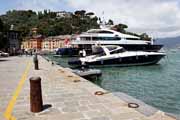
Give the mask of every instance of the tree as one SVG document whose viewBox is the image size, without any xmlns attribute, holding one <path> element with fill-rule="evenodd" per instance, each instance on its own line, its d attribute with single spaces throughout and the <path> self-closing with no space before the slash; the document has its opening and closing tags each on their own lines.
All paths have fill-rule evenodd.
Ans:
<svg viewBox="0 0 180 120">
<path fill-rule="evenodd" d="M 126 30 L 124 29 L 128 28 L 128 26 L 124 24 L 120 24 L 116 25 L 112 28 L 115 29 L 117 31 L 124 33 L 126 33 Z"/>
<path fill-rule="evenodd" d="M 113 20 L 109 19 L 107 24 L 110 25 L 114 25 L 114 24 Z"/>
<path fill-rule="evenodd" d="M 147 33 L 142 33 L 140 36 L 141 39 L 144 40 L 150 41 L 152 38 L 147 35 Z"/>
<path fill-rule="evenodd" d="M 22 35 L 22 37 L 31 36 L 31 29 L 35 27 L 38 28 L 37 33 L 46 36 L 58 35 L 65 34 L 70 34 L 78 32 L 76 31 L 82 32 L 86 31 L 89 29 L 95 28 L 99 28 L 99 24 L 97 23 L 98 17 L 93 14 L 95 13 L 91 12 L 87 13 L 86 12 L 85 10 L 78 10 L 71 14 L 70 13 L 70 18 L 67 14 L 67 16 L 61 18 L 57 18 L 56 16 L 56 12 L 51 11 L 49 10 L 39 11 L 37 15 L 36 12 L 35 12 L 31 10 L 11 10 L 13 11 L 9 11 L 4 15 L 0 16 L 0 17 L 4 23 L 9 26 L 14 25 L 14 30 L 16 30 L 21 31 Z M 68 14 L 68 12 L 64 12 L 66 13 Z"/>
<path fill-rule="evenodd" d="M 42 19 L 44 17 L 42 12 L 40 11 L 38 11 L 38 19 Z"/>
<path fill-rule="evenodd" d="M 46 10 L 44 10 L 44 16 L 47 16 L 48 15 L 48 11 Z"/>
<path fill-rule="evenodd" d="M 86 12 L 85 10 L 77 10 L 76 12 L 75 10 L 75 15 L 80 16 L 84 16 Z"/>
<path fill-rule="evenodd" d="M 56 18 L 56 13 L 54 12 L 49 12 L 50 19 L 51 18 Z"/>
<path fill-rule="evenodd" d="M 7 41 L 5 33 L 6 33 L 5 30 L 6 29 L 4 24 L 2 20 L 0 18 L 0 49 L 2 49 L 6 47 Z"/>
<path fill-rule="evenodd" d="M 3 23 L 1 19 L 0 20 L 0 49 L 2 49 L 3 45 Z"/>
<path fill-rule="evenodd" d="M 0 18 L 0 32 L 2 32 L 4 28 L 2 27 L 4 27 L 3 24 L 2 20 Z"/>
</svg>

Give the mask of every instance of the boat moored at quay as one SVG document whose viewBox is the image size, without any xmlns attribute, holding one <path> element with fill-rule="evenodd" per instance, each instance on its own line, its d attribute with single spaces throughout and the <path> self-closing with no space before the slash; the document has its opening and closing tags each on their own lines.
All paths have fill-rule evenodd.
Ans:
<svg viewBox="0 0 180 120">
<path fill-rule="evenodd" d="M 57 52 L 57 54 L 68 55 L 72 56 L 74 55 L 78 55 L 79 51 L 78 53 L 77 51 L 85 50 L 88 55 L 91 55 L 92 53 L 92 46 L 96 45 L 117 45 L 122 47 L 129 51 L 140 51 L 138 50 L 147 51 L 158 51 L 164 46 L 162 45 L 157 45 L 153 44 L 153 40 L 150 41 L 146 40 L 141 40 L 141 38 L 136 36 L 125 34 L 106 28 L 103 28 L 99 29 L 92 29 L 79 35 L 74 36 L 71 41 L 70 44 L 71 47 L 70 48 L 66 48 L 66 50 L 64 53 L 64 47 L 62 51 L 61 47 Z M 77 52 L 72 52 L 73 50 Z M 69 49 L 71 50 L 68 50 Z M 75 54 L 72 54 L 73 53 Z"/>
<path fill-rule="evenodd" d="M 102 52 L 98 54 L 79 58 L 77 59 L 71 60 L 67 63 L 69 63 L 69 65 L 76 66 L 86 65 L 93 66 L 103 66 L 107 65 L 124 66 L 143 65 L 149 65 L 158 63 L 161 59 L 162 58 L 166 55 L 164 52 L 156 52 L 138 51 L 127 51 L 122 47 L 118 46 L 114 46 L 110 45 L 112 46 L 100 46 L 100 47 L 102 50 Z"/>
<path fill-rule="evenodd" d="M 79 48 L 86 49 L 91 49 L 92 45 L 118 45 L 124 47 L 126 50 L 131 51 L 137 50 L 150 51 L 156 51 L 160 50 L 163 46 L 164 45 L 155 45 L 153 44 L 153 40 L 149 41 L 147 40 L 143 40 L 139 37 L 131 35 L 121 33 L 114 30 L 112 30 L 107 28 L 103 28 L 101 29 L 94 29 L 88 30 L 88 31 L 76 36 L 71 42 L 71 45 L 74 46 L 78 46 Z"/>
</svg>

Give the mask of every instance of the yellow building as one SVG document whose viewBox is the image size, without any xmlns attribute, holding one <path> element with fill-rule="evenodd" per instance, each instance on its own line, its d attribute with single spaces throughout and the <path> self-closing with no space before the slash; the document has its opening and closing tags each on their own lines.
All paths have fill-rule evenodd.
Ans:
<svg viewBox="0 0 180 120">
<path fill-rule="evenodd" d="M 58 36 L 53 36 L 45 38 L 42 42 L 42 50 L 45 51 L 53 51 L 59 48 L 66 47 L 67 39 L 70 40 L 71 36 L 69 35 L 60 35 Z"/>
<path fill-rule="evenodd" d="M 23 40 L 21 44 L 21 49 L 28 49 L 28 41 L 27 40 Z"/>
<path fill-rule="evenodd" d="M 30 50 L 34 49 L 32 50 L 38 50 L 38 51 L 42 49 L 42 41 L 44 40 L 43 36 L 39 35 L 31 37 L 29 37 L 25 38 L 22 43 L 21 45 L 21 49 Z"/>
<path fill-rule="evenodd" d="M 45 38 L 44 38 L 41 36 L 28 37 L 23 40 L 21 45 L 21 49 L 30 50 L 35 50 L 33 49 L 40 51 L 38 50 L 47 51 L 53 51 L 59 48 L 66 47 L 67 47 L 67 45 L 71 37 L 70 35 L 61 35 L 57 36 L 53 36 Z"/>
</svg>

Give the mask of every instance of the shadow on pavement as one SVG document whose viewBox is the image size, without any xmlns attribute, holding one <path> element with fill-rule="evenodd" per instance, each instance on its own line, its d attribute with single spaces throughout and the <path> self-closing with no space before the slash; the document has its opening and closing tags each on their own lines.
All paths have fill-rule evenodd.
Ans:
<svg viewBox="0 0 180 120">
<path fill-rule="evenodd" d="M 44 105 L 43 106 L 43 110 L 45 110 L 51 108 L 53 106 L 50 104 L 46 104 Z"/>
<path fill-rule="evenodd" d="M 0 59 L 0 62 L 10 61 L 5 59 Z"/>
</svg>

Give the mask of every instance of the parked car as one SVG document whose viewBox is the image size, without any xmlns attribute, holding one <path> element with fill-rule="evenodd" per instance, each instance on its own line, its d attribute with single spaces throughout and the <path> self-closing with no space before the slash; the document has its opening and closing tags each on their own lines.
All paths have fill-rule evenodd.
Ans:
<svg viewBox="0 0 180 120">
<path fill-rule="evenodd" d="M 10 54 L 2 51 L 0 51 L 0 56 L 3 57 L 8 57 L 9 55 Z"/>
</svg>

